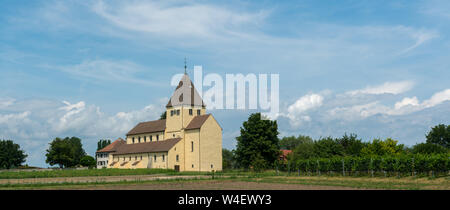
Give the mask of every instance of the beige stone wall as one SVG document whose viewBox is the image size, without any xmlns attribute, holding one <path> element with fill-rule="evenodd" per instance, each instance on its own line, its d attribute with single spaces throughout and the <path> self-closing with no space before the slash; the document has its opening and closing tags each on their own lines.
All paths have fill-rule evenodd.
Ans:
<svg viewBox="0 0 450 210">
<path fill-rule="evenodd" d="M 200 171 L 211 171 L 213 170 L 218 171 L 222 171 L 222 130 L 221 128 L 213 116 L 211 115 L 204 123 L 200 130 L 200 152 L 199 156 L 200 160 Z"/>
<path fill-rule="evenodd" d="M 194 129 L 196 130 L 189 130 L 185 131 L 184 148 L 185 155 L 185 159 L 184 163 L 185 167 L 184 167 L 186 171 L 199 171 L 199 160 L 200 156 L 199 155 L 199 144 L 200 134 L 199 129 Z M 193 151 L 192 148 L 192 142 L 193 144 Z"/>
<path fill-rule="evenodd" d="M 159 141 L 166 139 L 164 133 L 165 132 L 155 132 L 151 133 L 147 133 L 143 134 L 131 135 L 127 136 L 126 140 L 127 144 L 132 144 L 132 140 L 133 136 L 135 139 L 135 143 L 139 143 L 138 139 L 141 137 L 141 143 L 144 143 L 145 138 L 144 138 L 146 135 L 146 142 L 150 142 L 150 136 L 152 136 L 152 142 L 157 141 L 157 135 L 159 135 Z"/>
</svg>

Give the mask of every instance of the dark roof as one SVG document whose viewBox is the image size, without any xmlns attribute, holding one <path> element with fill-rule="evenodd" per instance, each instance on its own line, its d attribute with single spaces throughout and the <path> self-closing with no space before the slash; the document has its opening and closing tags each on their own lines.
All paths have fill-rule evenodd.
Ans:
<svg viewBox="0 0 450 210">
<path fill-rule="evenodd" d="M 166 127 L 166 121 L 164 118 L 163 120 L 159 120 L 144 122 L 142 122 L 137 125 L 126 134 L 127 136 L 130 135 L 147 133 L 164 131 Z"/>
<path fill-rule="evenodd" d="M 187 130 L 194 129 L 199 129 L 201 127 L 211 114 L 207 114 L 205 115 L 199 115 L 194 117 L 185 129 Z"/>
<path fill-rule="evenodd" d="M 194 85 L 187 74 L 184 74 L 177 87 L 174 93 L 167 104 L 166 107 L 170 107 L 179 105 L 183 105 L 200 106 L 205 107 L 205 105 Z M 183 96 L 187 93 L 189 98 Z M 187 100 L 185 99 L 190 99 L 191 100 Z M 171 103 L 174 102 L 174 104 Z M 178 93 L 180 94 L 175 94 Z"/>
<path fill-rule="evenodd" d="M 97 151 L 97 153 L 104 152 L 112 152 L 116 151 L 116 148 L 122 144 L 124 144 L 127 142 L 122 139 L 123 138 L 119 138 L 113 142 L 105 147 Z"/>
<path fill-rule="evenodd" d="M 140 143 L 132 144 L 124 144 L 120 146 L 114 154 L 133 154 L 138 153 L 159 152 L 163 152 L 168 151 L 177 143 L 182 139 L 180 138 L 174 138 L 170 139 L 153 142 Z"/>
</svg>

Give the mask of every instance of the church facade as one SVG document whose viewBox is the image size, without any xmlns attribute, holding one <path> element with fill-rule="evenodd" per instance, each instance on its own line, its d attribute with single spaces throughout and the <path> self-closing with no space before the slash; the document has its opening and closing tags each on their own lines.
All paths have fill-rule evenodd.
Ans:
<svg viewBox="0 0 450 210">
<path fill-rule="evenodd" d="M 179 171 L 218 171 L 222 170 L 222 129 L 212 114 L 206 114 L 206 106 L 194 86 L 188 75 L 185 73 L 171 98 L 166 106 L 166 119 L 157 120 L 139 123 L 127 133 L 125 140 L 119 139 L 101 150 L 97 151 L 97 156 L 108 157 L 106 168 L 152 168 L 173 169 Z"/>
</svg>

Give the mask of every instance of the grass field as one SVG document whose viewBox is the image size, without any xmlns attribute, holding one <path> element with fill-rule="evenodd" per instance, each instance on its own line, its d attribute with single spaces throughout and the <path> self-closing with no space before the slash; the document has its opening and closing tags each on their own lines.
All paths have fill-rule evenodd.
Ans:
<svg viewBox="0 0 450 210">
<path fill-rule="evenodd" d="M 278 189 L 285 190 L 300 190 L 304 189 L 308 190 L 315 189 L 325 190 L 336 189 L 394 189 L 417 190 L 450 190 L 450 176 L 444 176 L 436 178 L 424 177 L 374 177 L 362 176 L 358 177 L 326 176 L 296 176 L 294 173 L 289 176 L 285 173 L 277 173 L 274 171 L 268 171 L 260 173 L 238 171 L 234 171 L 215 173 L 213 178 L 212 173 L 184 172 L 181 173 L 170 170 L 148 169 L 103 169 L 99 170 L 65 170 L 30 172 L 0 172 L 0 189 L 6 190 L 17 189 L 146 189 L 155 190 L 164 189 L 169 190 L 184 189 L 247 190 L 274 190 Z"/>
</svg>

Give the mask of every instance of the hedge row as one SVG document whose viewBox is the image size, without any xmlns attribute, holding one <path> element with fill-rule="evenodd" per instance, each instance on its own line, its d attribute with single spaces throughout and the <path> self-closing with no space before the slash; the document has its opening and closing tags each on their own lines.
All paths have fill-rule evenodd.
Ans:
<svg viewBox="0 0 450 210">
<path fill-rule="evenodd" d="M 450 171 L 450 154 L 438 154 L 426 155 L 418 154 L 416 155 L 384 156 L 366 157 L 342 157 L 326 158 L 304 159 L 285 163 L 281 168 L 292 170 L 299 170 L 305 172 L 310 171 L 315 172 L 319 171 L 324 172 L 334 171 L 338 172 L 343 171 L 380 171 L 403 172 L 416 172 L 420 173 L 433 171 L 437 172 Z"/>
</svg>

